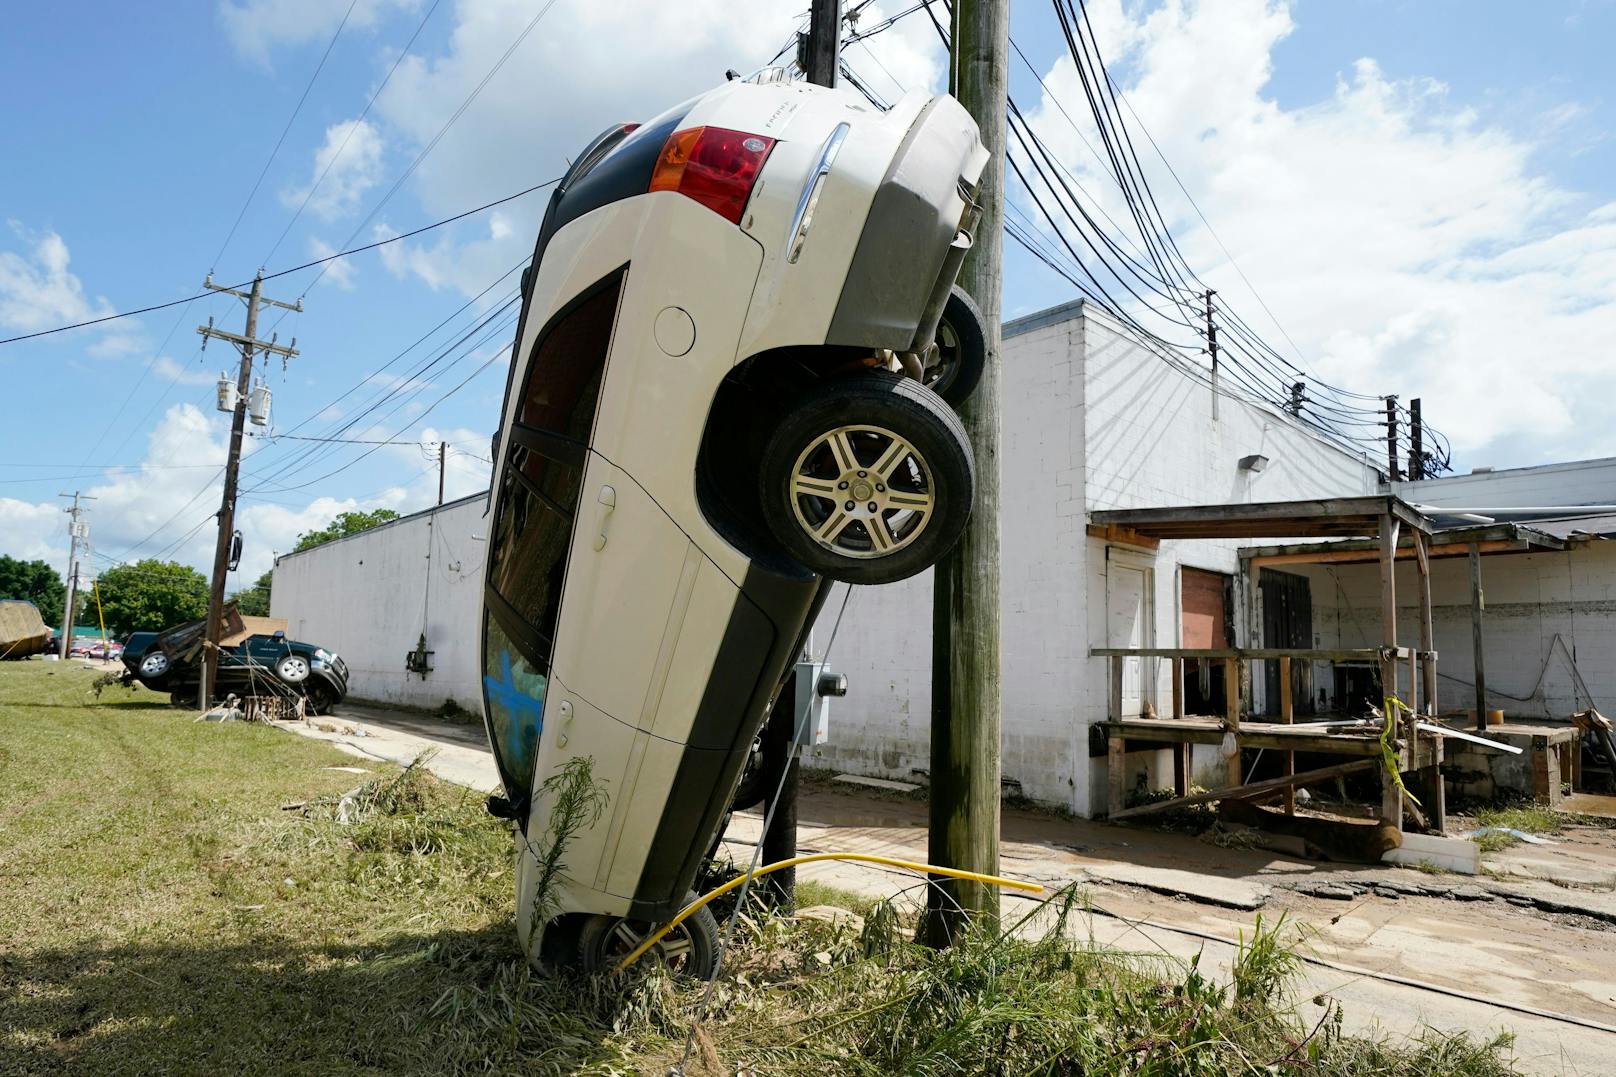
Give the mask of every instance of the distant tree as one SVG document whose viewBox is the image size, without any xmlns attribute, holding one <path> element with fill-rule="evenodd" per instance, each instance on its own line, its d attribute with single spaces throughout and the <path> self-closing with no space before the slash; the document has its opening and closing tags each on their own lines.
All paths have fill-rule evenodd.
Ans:
<svg viewBox="0 0 1616 1077">
<path fill-rule="evenodd" d="M 60 574 L 44 560 L 23 561 L 0 554 L 0 598 L 23 599 L 34 603 L 47 625 L 60 626 L 64 609 L 66 586 Z"/>
<path fill-rule="evenodd" d="M 119 566 L 103 571 L 98 578 L 102 614 L 109 632 L 121 636 L 136 631 L 158 631 L 207 616 L 209 590 L 206 578 L 190 566 L 170 561 L 144 560 L 132 564 Z"/>
<path fill-rule="evenodd" d="M 300 534 L 293 552 L 303 551 L 333 540 L 362 532 L 400 517 L 398 513 L 389 509 L 379 509 L 372 512 L 356 511 L 342 513 L 324 528 Z"/>
<path fill-rule="evenodd" d="M 269 616 L 271 606 L 271 591 L 273 579 L 273 569 L 263 573 L 253 585 L 237 592 L 231 596 L 231 600 L 235 601 L 241 614 L 249 616 Z"/>
</svg>

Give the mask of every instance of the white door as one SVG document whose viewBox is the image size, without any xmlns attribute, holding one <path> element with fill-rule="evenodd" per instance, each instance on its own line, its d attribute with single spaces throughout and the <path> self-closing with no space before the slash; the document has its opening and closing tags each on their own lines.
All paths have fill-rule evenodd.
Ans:
<svg viewBox="0 0 1616 1077">
<path fill-rule="evenodd" d="M 1107 645 L 1113 647 L 1151 647 L 1154 640 L 1151 593 L 1154 573 L 1150 568 L 1125 564 L 1114 558 L 1107 567 Z M 1157 660 L 1129 658 L 1123 661 L 1122 716 L 1139 716 Z"/>
<path fill-rule="evenodd" d="M 625 473 L 591 451 L 588 457 L 578 504 L 555 647 L 554 676 L 588 703 L 628 726 L 647 729 L 669 656 L 663 654 L 665 638 L 671 644 L 677 637 L 678 618 L 669 618 L 682 591 L 688 601 L 687 560 L 692 544 L 642 488 Z M 671 620 L 675 638 L 668 639 Z"/>
</svg>

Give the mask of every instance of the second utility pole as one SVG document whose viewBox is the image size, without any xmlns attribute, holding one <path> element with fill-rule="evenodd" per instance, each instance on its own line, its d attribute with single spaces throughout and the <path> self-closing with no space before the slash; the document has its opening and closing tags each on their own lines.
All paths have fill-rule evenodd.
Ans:
<svg viewBox="0 0 1616 1077">
<path fill-rule="evenodd" d="M 262 274 L 261 270 L 255 277 L 249 293 L 213 284 L 211 272 L 203 284 L 207 289 L 231 294 L 245 301 L 247 308 L 245 334 L 238 335 L 214 328 L 211 318 L 208 325 L 197 327 L 205 342 L 212 337 L 225 340 L 240 348 L 241 357 L 228 453 L 211 583 L 199 689 L 199 707 L 205 710 L 212 705 L 212 687 L 216 683 L 217 647 L 221 634 L 226 576 L 228 571 L 243 438 L 255 350 L 290 357 L 299 354 L 295 348 L 256 339 L 258 313 L 262 305 L 270 305 L 294 311 L 302 311 L 301 298 L 293 305 L 261 296 Z"/>
<path fill-rule="evenodd" d="M 1000 380 L 1003 172 L 1005 153 L 1009 0 L 954 0 L 950 88 L 974 118 L 989 156 L 980 184 L 981 217 L 958 281 L 977 303 L 983 316 L 987 361 L 980 383 L 959 411 L 976 456 L 977 502 L 962 541 L 934 570 L 929 855 L 933 864 L 997 874 L 999 857 L 1001 742 L 1000 525 Z M 993 926 L 998 920 L 998 894 L 985 884 L 934 877 L 928 891 L 928 913 L 922 938 L 931 945 L 945 945 L 957 938 L 971 918 Z"/>
</svg>

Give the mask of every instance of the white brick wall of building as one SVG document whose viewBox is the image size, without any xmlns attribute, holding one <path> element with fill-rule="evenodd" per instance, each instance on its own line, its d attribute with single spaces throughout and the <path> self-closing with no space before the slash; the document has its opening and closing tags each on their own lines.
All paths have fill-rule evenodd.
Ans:
<svg viewBox="0 0 1616 1077">
<path fill-rule="evenodd" d="M 486 545 L 485 495 L 479 494 L 302 552 L 277 557 L 272 585 L 272 616 L 287 618 L 289 635 L 335 649 L 350 666 L 349 694 L 354 698 L 437 709 L 449 698 L 464 709 L 481 714 L 480 637 L 481 586 Z M 405 653 L 414 649 L 424 630 L 434 669 L 424 677 L 405 671 Z"/>
</svg>

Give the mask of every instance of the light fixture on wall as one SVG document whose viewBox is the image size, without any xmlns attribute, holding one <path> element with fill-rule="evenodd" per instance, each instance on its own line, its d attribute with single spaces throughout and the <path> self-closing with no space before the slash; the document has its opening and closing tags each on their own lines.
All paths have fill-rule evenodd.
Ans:
<svg viewBox="0 0 1616 1077">
<path fill-rule="evenodd" d="M 1265 470 L 1269 462 L 1269 458 L 1260 454 L 1250 454 L 1239 459 L 1239 470 L 1255 473 L 1260 473 Z"/>
</svg>

